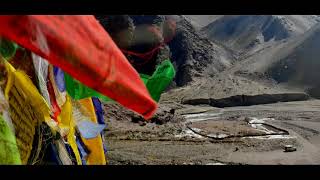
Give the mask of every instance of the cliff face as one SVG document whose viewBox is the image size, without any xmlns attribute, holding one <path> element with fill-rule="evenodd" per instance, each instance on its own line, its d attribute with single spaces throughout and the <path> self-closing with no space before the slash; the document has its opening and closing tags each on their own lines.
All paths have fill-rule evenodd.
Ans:
<svg viewBox="0 0 320 180">
<path fill-rule="evenodd" d="M 177 71 L 177 75 L 175 81 L 178 86 L 183 86 L 194 80 L 194 78 L 201 77 L 213 76 L 228 67 L 233 63 L 235 58 L 232 53 L 223 47 L 215 44 L 199 33 L 185 17 L 181 16 L 177 23 L 177 27 L 175 36 L 169 44 L 172 56 L 172 60 L 176 67 Z"/>
</svg>

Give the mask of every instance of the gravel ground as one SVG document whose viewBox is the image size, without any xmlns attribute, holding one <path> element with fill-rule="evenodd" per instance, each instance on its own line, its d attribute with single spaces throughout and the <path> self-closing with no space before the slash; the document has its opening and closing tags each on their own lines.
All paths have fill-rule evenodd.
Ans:
<svg viewBox="0 0 320 180">
<path fill-rule="evenodd" d="M 151 165 L 155 164 L 166 165 L 189 165 L 196 164 L 207 165 L 230 164 L 319 164 L 320 132 L 320 100 L 282 103 L 241 107 L 224 108 L 224 109 L 196 106 L 183 107 L 182 105 L 172 105 L 172 108 L 177 108 L 176 115 L 167 122 L 161 125 L 157 124 L 153 122 L 149 122 L 144 125 L 132 122 L 129 117 L 117 119 L 117 116 L 113 115 L 106 110 L 106 117 L 108 125 L 106 136 L 109 149 L 108 156 L 110 164 L 144 164 Z M 257 137 L 235 138 L 218 140 L 201 136 L 193 132 L 188 131 L 187 124 L 190 123 L 190 117 L 183 118 L 182 114 L 186 114 L 188 111 L 194 115 L 205 112 L 209 114 L 212 113 L 212 121 L 216 121 L 219 117 L 219 123 L 229 124 L 228 128 L 224 129 L 224 132 L 240 132 L 237 123 L 246 128 L 245 123 L 237 121 L 252 117 L 261 118 L 270 118 L 265 123 L 271 124 L 278 128 L 283 128 L 289 132 L 288 136 Z M 297 150 L 293 152 L 284 152 L 284 145 L 293 145 Z M 206 130 L 212 132 L 222 132 L 214 123 L 211 127 L 206 127 Z M 199 124 L 197 128 L 202 128 Z M 109 107 L 109 111 L 113 108 Z"/>
</svg>

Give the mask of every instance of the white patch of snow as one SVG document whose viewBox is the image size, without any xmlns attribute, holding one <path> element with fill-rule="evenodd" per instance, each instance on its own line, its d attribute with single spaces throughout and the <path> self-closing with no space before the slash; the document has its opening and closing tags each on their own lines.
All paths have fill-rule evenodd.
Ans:
<svg viewBox="0 0 320 180">
<path fill-rule="evenodd" d="M 224 134 L 210 134 L 207 136 L 214 138 L 225 138 L 229 136 L 230 135 Z"/>
<path fill-rule="evenodd" d="M 196 122 L 208 120 L 214 120 L 220 118 L 218 117 L 210 117 L 206 118 L 202 118 L 192 119 L 186 120 L 189 122 Z"/>
<path fill-rule="evenodd" d="M 182 115 L 186 118 L 194 118 L 206 116 L 205 117 L 211 116 L 209 117 L 216 116 L 223 114 L 220 112 L 218 113 L 206 113 L 192 114 Z"/>
<path fill-rule="evenodd" d="M 265 123 L 267 121 L 272 121 L 276 119 L 272 118 L 263 118 L 259 119 L 254 117 L 249 118 L 252 119 L 248 122 L 251 124 L 256 123 Z"/>
<path fill-rule="evenodd" d="M 221 112 L 217 113 L 204 113 L 194 114 L 184 115 L 184 116 L 187 120 L 189 122 L 196 122 L 208 120 L 213 120 L 219 118 L 219 114 L 220 115 L 223 113 Z"/>
<path fill-rule="evenodd" d="M 204 137 L 195 133 L 191 130 L 189 129 L 187 129 L 182 132 L 182 133 L 175 136 L 176 138 L 189 137 L 200 138 L 204 138 Z"/>
<path fill-rule="evenodd" d="M 261 131 L 266 133 L 268 134 L 275 133 L 275 132 L 268 129 L 264 127 L 262 123 L 266 123 L 264 122 L 269 121 L 275 120 L 272 118 L 262 118 L 260 119 L 253 117 L 252 116 L 250 122 L 249 120 L 249 125 L 254 128 Z"/>
<path fill-rule="evenodd" d="M 296 138 L 295 136 L 285 135 L 269 135 L 265 136 L 259 136 L 243 137 L 243 138 L 258 139 L 270 139 L 268 140 L 273 139 L 291 139 Z"/>
<path fill-rule="evenodd" d="M 220 163 L 208 163 L 205 165 L 224 165 L 226 164 Z"/>
<path fill-rule="evenodd" d="M 197 128 L 192 128 L 193 131 L 198 132 L 198 133 L 202 131 L 201 129 Z"/>
</svg>

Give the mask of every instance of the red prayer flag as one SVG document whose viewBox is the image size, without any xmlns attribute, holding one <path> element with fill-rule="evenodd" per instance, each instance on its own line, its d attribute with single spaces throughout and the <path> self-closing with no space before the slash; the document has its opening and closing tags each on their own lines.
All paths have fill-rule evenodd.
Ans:
<svg viewBox="0 0 320 180">
<path fill-rule="evenodd" d="M 28 49 L 48 60 L 52 64 L 59 67 L 66 72 L 87 86 L 111 98 L 126 107 L 144 116 L 147 120 L 155 113 L 157 106 L 156 102 L 151 98 L 144 84 L 136 71 L 130 64 L 126 58 L 108 34 L 94 17 L 90 15 L 1 15 L 0 20 L 1 25 L 0 34 L 5 37 L 14 41 L 23 47 Z"/>
</svg>

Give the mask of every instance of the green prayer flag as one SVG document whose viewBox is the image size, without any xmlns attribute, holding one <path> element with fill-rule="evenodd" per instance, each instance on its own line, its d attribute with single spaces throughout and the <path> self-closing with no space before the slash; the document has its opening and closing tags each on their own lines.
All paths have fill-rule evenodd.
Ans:
<svg viewBox="0 0 320 180">
<path fill-rule="evenodd" d="M 5 165 L 21 165 L 21 161 L 18 147 L 16 143 L 16 139 L 15 136 L 6 122 L 0 114 L 0 164 Z"/>
<path fill-rule="evenodd" d="M 166 60 L 160 64 L 156 69 L 152 76 L 147 75 L 143 74 L 139 74 L 142 80 L 146 86 L 151 96 L 154 100 L 158 102 L 160 98 L 161 94 L 169 85 L 172 81 L 175 75 L 175 71 L 173 66 L 170 60 Z M 109 101 L 113 101 L 111 99 L 92 89 L 84 85 L 80 82 L 76 80 L 66 73 L 65 74 L 64 78 L 65 76 L 66 89 L 68 93 L 73 99 L 77 100 L 89 97 L 96 97 L 100 99 L 105 102 Z"/>
</svg>

